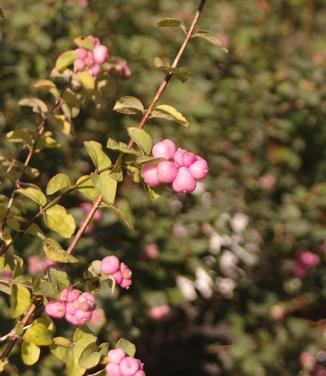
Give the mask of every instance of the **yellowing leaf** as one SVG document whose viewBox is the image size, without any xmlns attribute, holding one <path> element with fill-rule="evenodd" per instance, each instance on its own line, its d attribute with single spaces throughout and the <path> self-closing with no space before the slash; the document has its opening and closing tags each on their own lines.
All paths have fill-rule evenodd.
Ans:
<svg viewBox="0 0 326 376">
<path fill-rule="evenodd" d="M 116 102 L 114 107 L 113 110 L 120 113 L 129 114 L 136 114 L 143 113 L 144 111 L 144 107 L 142 103 L 138 98 L 131 96 L 126 96 L 122 97 Z"/>
<path fill-rule="evenodd" d="M 33 343 L 25 342 L 25 340 L 22 344 L 21 349 L 21 354 L 23 362 L 27 365 L 31 365 L 35 364 L 38 360 L 40 355 L 40 348 L 36 345 Z"/>
<path fill-rule="evenodd" d="M 60 72 L 62 72 L 75 61 L 76 57 L 76 53 L 74 50 L 70 50 L 61 54 L 57 59 L 55 64 L 55 68 Z"/>
<path fill-rule="evenodd" d="M 151 153 L 152 147 L 152 138 L 145 130 L 134 127 L 129 127 L 128 129 L 128 133 L 129 135 L 144 152 L 144 153 L 148 155 Z"/>
<path fill-rule="evenodd" d="M 64 238 L 70 238 L 74 232 L 76 228 L 76 224 L 74 219 L 67 209 L 60 205 L 56 205 L 46 210 L 44 218 L 46 223 L 50 229 L 56 232 Z"/>
<path fill-rule="evenodd" d="M 108 167 L 112 165 L 112 163 L 109 157 L 103 152 L 101 144 L 95 141 L 86 141 L 84 143 L 86 150 L 92 161 L 97 169 L 103 169 Z"/>
<path fill-rule="evenodd" d="M 78 73 L 78 76 L 83 87 L 87 90 L 94 90 L 95 88 L 95 81 L 92 75 L 87 71 L 83 71 Z"/>
<path fill-rule="evenodd" d="M 25 196 L 31 199 L 35 202 L 41 206 L 45 206 L 47 201 L 46 197 L 40 189 L 35 185 L 30 185 L 30 186 L 17 189 L 17 193 L 23 194 Z"/>
<path fill-rule="evenodd" d="M 115 348 L 120 348 L 124 350 L 125 353 L 131 357 L 135 357 L 134 356 L 136 352 L 136 347 L 134 344 L 123 338 L 121 338 L 116 344 Z"/>
<path fill-rule="evenodd" d="M 98 175 L 94 173 L 90 174 L 95 187 L 101 194 L 103 197 L 104 201 L 108 204 L 114 204 L 117 188 L 117 181 L 110 176 L 107 172 L 105 172 L 99 175 Z"/>
<path fill-rule="evenodd" d="M 32 343 L 38 346 L 47 346 L 51 344 L 52 342 L 51 333 L 45 324 L 36 320 L 26 331 L 23 336 L 23 340 L 27 342 Z"/>
<path fill-rule="evenodd" d="M 54 261 L 62 263 L 74 263 L 79 262 L 77 258 L 67 253 L 60 245 L 60 244 L 53 239 L 49 238 L 47 238 L 44 243 L 44 250 L 46 257 Z"/>
<path fill-rule="evenodd" d="M 151 114 L 151 118 L 163 118 L 163 119 L 175 121 L 180 124 L 184 126 L 188 127 L 189 124 L 187 120 L 183 115 L 183 114 L 178 111 L 173 107 L 169 105 L 159 105 L 154 108 Z"/>
<path fill-rule="evenodd" d="M 57 174 L 51 178 L 47 185 L 46 192 L 49 195 L 53 194 L 62 189 L 67 188 L 71 186 L 70 178 L 65 174 L 61 173 L 60 173 L 58 174 Z"/>
<path fill-rule="evenodd" d="M 31 295 L 29 290 L 25 287 L 20 285 L 14 284 L 13 283 L 12 291 L 11 300 L 12 318 L 16 318 L 20 316 L 26 312 L 29 307 L 31 303 Z"/>
</svg>

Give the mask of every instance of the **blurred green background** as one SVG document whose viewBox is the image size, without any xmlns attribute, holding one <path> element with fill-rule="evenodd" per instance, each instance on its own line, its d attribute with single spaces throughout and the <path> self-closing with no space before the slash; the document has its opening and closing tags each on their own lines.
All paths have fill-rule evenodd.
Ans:
<svg viewBox="0 0 326 376">
<path fill-rule="evenodd" d="M 234 375 L 255 376 L 326 375 L 326 152 L 326 3 L 322 0 L 207 0 L 199 26 L 216 33 L 229 49 L 229 54 L 203 40 L 194 39 L 187 49 L 181 64 L 191 67 L 192 76 L 185 84 L 173 79 L 160 103 L 172 104 L 190 120 L 190 128 L 186 129 L 164 121 L 153 120 L 145 127 L 155 141 L 168 137 L 206 158 L 210 167 L 210 175 L 193 194 L 185 195 L 168 191 L 158 202 L 149 203 L 143 189 L 130 181 L 125 182 L 119 193 L 119 201 L 132 215 L 136 230 L 129 233 L 110 211 L 103 209 L 103 218 L 80 243 L 76 255 L 83 261 L 73 270 L 76 279 L 91 260 L 115 252 L 134 270 L 134 284 L 129 292 L 117 292 L 112 298 L 103 290 L 97 296 L 106 314 L 106 324 L 93 327 L 102 340 L 113 342 L 122 336 L 134 341 L 149 376 L 203 376 Z M 188 26 L 198 2 L 192 0 L 88 0 L 0 0 L 5 16 L 0 22 L 0 132 L 31 125 L 31 121 L 18 106 L 18 100 L 32 94 L 32 84 L 36 79 L 48 77 L 57 55 L 73 47 L 73 39 L 80 35 L 96 35 L 110 48 L 111 54 L 127 60 L 132 72 L 130 79 L 123 80 L 112 77 L 108 90 L 101 98 L 102 108 L 89 104 L 74 121 L 75 135 L 61 140 L 64 149 L 46 151 L 33 159 L 32 165 L 43 170 L 38 182 L 44 187 L 51 176 L 62 171 L 76 179 L 91 168 L 82 143 L 86 140 L 95 139 L 104 143 L 109 136 L 124 141 L 128 139 L 126 127 L 134 125 L 137 119 L 112 112 L 115 101 L 123 95 L 134 95 L 148 105 L 163 76 L 154 66 L 154 57 L 173 59 L 183 39 L 182 31 L 174 28 L 155 29 L 156 22 L 165 17 L 181 18 Z M 42 361 L 30 369 L 17 362 L 11 374 L 53 376 L 61 367 L 46 351 Z M 39 253 L 40 241 L 31 239 L 17 244 L 18 253 L 25 258 Z M 1 334 L 10 330 L 7 299 L 0 295 Z M 65 200 L 77 220 L 81 219 L 81 197 L 76 194 Z M 303 267 L 298 250 L 307 249 L 319 259 L 314 265 Z M 164 305 L 167 312 L 157 315 L 152 308 Z M 12 146 L 2 144 L 0 149 L 13 151 Z M 57 323 L 61 331 L 72 330 Z"/>
</svg>

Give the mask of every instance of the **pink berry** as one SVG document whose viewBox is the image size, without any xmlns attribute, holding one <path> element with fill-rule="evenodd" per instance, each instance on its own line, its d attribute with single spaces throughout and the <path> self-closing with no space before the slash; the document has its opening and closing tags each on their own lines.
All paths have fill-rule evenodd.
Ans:
<svg viewBox="0 0 326 376">
<path fill-rule="evenodd" d="M 86 66 L 90 67 L 92 66 L 94 62 L 93 55 L 91 51 L 88 51 L 87 54 L 86 58 L 84 60 Z"/>
<path fill-rule="evenodd" d="M 135 376 L 146 376 L 145 372 L 142 370 L 137 371 L 134 375 Z"/>
<path fill-rule="evenodd" d="M 119 284 L 122 282 L 123 278 L 122 273 L 119 271 L 117 272 L 112 275 L 118 285 Z"/>
<path fill-rule="evenodd" d="M 145 182 L 151 187 L 155 187 L 161 184 L 161 183 L 157 176 L 157 164 L 149 163 L 144 165 L 143 164 L 141 171 L 141 175 Z"/>
<path fill-rule="evenodd" d="M 196 186 L 196 182 L 192 175 L 190 173 L 187 167 L 180 167 L 178 171 L 178 173 L 172 185 L 173 189 L 177 192 L 191 192 L 195 190 Z"/>
<path fill-rule="evenodd" d="M 77 289 L 70 289 L 70 291 L 68 293 L 67 300 L 68 302 L 72 302 L 78 299 L 81 294 L 81 291 Z"/>
<path fill-rule="evenodd" d="M 99 44 L 100 46 L 100 41 L 98 37 L 96 37 L 92 36 L 91 38 L 93 42 L 94 47 L 98 46 Z"/>
<path fill-rule="evenodd" d="M 299 262 L 300 262 L 305 266 L 310 267 L 318 265 L 320 263 L 320 259 L 319 256 L 308 250 L 300 250 L 297 254 L 297 258 Z"/>
<path fill-rule="evenodd" d="M 182 167 L 183 165 L 183 156 L 188 152 L 184 149 L 180 148 L 178 148 L 176 152 L 174 154 L 173 158 L 176 163 L 178 167 Z"/>
<path fill-rule="evenodd" d="M 65 316 L 66 310 L 65 303 L 59 301 L 54 300 L 50 301 L 46 304 L 45 309 L 46 314 L 52 317 L 59 318 L 61 318 Z"/>
<path fill-rule="evenodd" d="M 71 302 L 66 303 L 66 313 L 71 315 L 75 315 L 77 311 L 79 308 L 79 304 L 78 300 L 75 300 L 77 301 Z"/>
<path fill-rule="evenodd" d="M 108 352 L 108 356 L 109 362 L 115 363 L 116 364 L 120 364 L 121 360 L 126 356 L 124 351 L 120 348 L 115 348 L 117 349 L 113 349 Z"/>
<path fill-rule="evenodd" d="M 132 284 L 132 280 L 130 278 L 128 279 L 129 278 L 125 278 L 121 281 L 120 285 L 123 289 L 124 288 L 128 289 Z"/>
<path fill-rule="evenodd" d="M 200 180 L 204 179 L 208 174 L 208 166 L 207 161 L 203 159 L 200 159 L 196 161 L 189 167 L 189 170 L 191 174 L 195 179 Z"/>
<path fill-rule="evenodd" d="M 139 372 L 140 367 L 138 361 L 134 358 L 129 356 L 121 360 L 120 367 L 120 369 L 122 376 L 134 376 L 134 375 L 138 370 Z"/>
<path fill-rule="evenodd" d="M 172 183 L 175 178 L 177 174 L 178 170 L 176 166 L 173 162 L 167 161 L 163 161 L 161 162 L 160 162 L 157 168 L 157 176 L 159 180 L 163 183 Z"/>
<path fill-rule="evenodd" d="M 119 258 L 113 255 L 111 256 L 107 256 L 101 260 L 100 268 L 101 272 L 108 275 L 116 273 L 120 268 L 120 263 Z"/>
<path fill-rule="evenodd" d="M 190 152 L 186 152 L 182 157 L 182 164 L 184 167 L 188 167 L 192 165 L 197 159 L 196 155 L 194 153 Z"/>
<path fill-rule="evenodd" d="M 176 147 L 173 141 L 168 139 L 165 139 L 158 143 L 157 143 L 153 146 L 152 153 L 155 158 L 163 158 L 167 160 L 172 159 L 174 154 L 176 151 Z"/>
<path fill-rule="evenodd" d="M 103 64 L 106 60 L 108 57 L 108 49 L 106 46 L 102 45 L 97 45 L 93 50 L 93 55 L 95 63 L 99 64 Z"/>
<path fill-rule="evenodd" d="M 120 370 L 120 366 L 117 364 L 113 363 L 109 363 L 106 367 L 105 369 L 106 369 L 107 376 L 122 376 L 122 374 Z"/>
<path fill-rule="evenodd" d="M 77 59 L 79 59 L 83 60 L 87 57 L 88 51 L 84 48 L 78 48 L 76 51 L 76 55 Z"/>
<path fill-rule="evenodd" d="M 68 300 L 68 296 L 70 289 L 68 288 L 66 288 L 62 290 L 60 294 L 60 300 L 62 301 L 66 301 Z"/>
<path fill-rule="evenodd" d="M 94 64 L 90 70 L 90 72 L 95 78 L 100 72 L 100 65 L 96 64 L 95 65 Z"/>
<path fill-rule="evenodd" d="M 83 325 L 87 323 L 91 318 L 92 314 L 92 312 L 90 311 L 77 310 L 75 317 L 78 323 L 78 325 Z"/>
<path fill-rule="evenodd" d="M 80 325 L 79 322 L 79 321 L 76 317 L 75 315 L 68 313 L 66 313 L 65 318 L 68 322 L 74 325 Z"/>
<path fill-rule="evenodd" d="M 129 268 L 126 264 L 122 263 L 121 263 L 120 267 L 120 271 L 122 274 L 123 278 L 131 278 L 132 274 L 131 270 Z"/>
<path fill-rule="evenodd" d="M 96 302 L 95 298 L 92 294 L 88 292 L 83 292 L 78 299 L 79 304 L 80 308 L 81 309 L 85 311 L 90 311 L 94 310 L 96 306 Z"/>
</svg>

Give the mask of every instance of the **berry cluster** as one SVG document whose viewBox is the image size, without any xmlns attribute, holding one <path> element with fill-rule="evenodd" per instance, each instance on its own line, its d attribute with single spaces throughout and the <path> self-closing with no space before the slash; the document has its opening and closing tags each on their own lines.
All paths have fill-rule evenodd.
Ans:
<svg viewBox="0 0 326 376">
<path fill-rule="evenodd" d="M 127 289 L 131 286 L 132 282 L 131 275 L 132 277 L 132 273 L 131 271 L 126 264 L 120 262 L 120 260 L 115 256 L 108 256 L 104 258 L 103 258 L 101 262 L 100 268 L 101 272 L 105 274 L 110 275 L 115 279 L 116 283 L 122 287 L 123 288 L 127 288 Z"/>
<path fill-rule="evenodd" d="M 100 68 L 103 63 L 107 60 L 109 53 L 108 48 L 100 43 L 99 39 L 96 37 L 90 36 L 93 42 L 93 47 L 92 51 L 88 50 L 84 48 L 80 48 L 76 49 L 76 59 L 74 63 L 74 72 L 89 71 L 95 78 L 100 72 Z"/>
<path fill-rule="evenodd" d="M 197 185 L 196 180 L 202 180 L 208 175 L 208 165 L 205 159 L 193 153 L 181 148 L 176 149 L 174 142 L 168 139 L 165 139 L 154 145 L 152 151 L 152 155 L 156 158 L 160 158 L 165 159 L 158 163 L 151 163 L 145 164 L 142 168 L 141 175 L 146 183 L 151 187 L 155 187 L 163 183 L 172 183 L 173 190 L 177 192 L 191 192 L 195 190 Z"/>
<path fill-rule="evenodd" d="M 143 365 L 139 359 L 133 357 L 127 356 L 124 351 L 120 348 L 115 348 L 117 349 L 110 350 L 108 353 L 109 364 L 106 367 L 106 374 L 109 376 L 145 376 L 145 372 L 143 370 Z"/>
<path fill-rule="evenodd" d="M 65 317 L 68 322 L 74 325 L 83 325 L 90 321 L 92 317 L 92 313 L 96 307 L 96 302 L 94 297 L 91 293 L 87 292 L 82 292 L 77 289 L 71 288 L 65 288 L 60 294 L 60 300 L 53 300 L 49 301 L 45 307 L 45 311 L 49 316 L 57 318 L 61 318 Z"/>
</svg>

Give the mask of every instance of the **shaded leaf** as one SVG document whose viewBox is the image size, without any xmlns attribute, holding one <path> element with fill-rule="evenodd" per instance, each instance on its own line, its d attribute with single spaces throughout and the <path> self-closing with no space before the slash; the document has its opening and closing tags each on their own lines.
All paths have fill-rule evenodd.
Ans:
<svg viewBox="0 0 326 376">
<path fill-rule="evenodd" d="M 12 290 L 11 300 L 12 318 L 16 318 L 20 316 L 26 312 L 29 307 L 31 303 L 31 295 L 29 290 L 25 287 L 20 285 L 14 284 L 13 283 Z"/>
<path fill-rule="evenodd" d="M 25 196 L 29 198 L 41 206 L 45 206 L 47 201 L 46 197 L 43 193 L 38 186 L 34 185 L 30 185 L 30 186 L 17 189 L 17 193 L 23 194 Z"/>
<path fill-rule="evenodd" d="M 225 53 L 228 53 L 228 49 L 226 47 L 215 34 L 209 31 L 205 30 L 198 30 L 192 35 L 192 39 L 196 37 L 204 39 L 216 46 L 220 47 Z"/>
<path fill-rule="evenodd" d="M 126 154 L 130 154 L 137 155 L 139 154 L 139 151 L 138 151 L 133 148 L 128 149 L 128 145 L 122 142 L 118 142 L 114 140 L 111 138 L 109 138 L 107 142 L 107 148 L 108 148 L 112 150 L 116 150 Z"/>
<path fill-rule="evenodd" d="M 38 113 L 44 114 L 48 112 L 48 109 L 46 104 L 41 100 L 38 98 L 32 97 L 30 98 L 24 98 L 19 101 L 18 104 L 21 106 L 31 107 L 33 110 L 33 112 Z"/>
<path fill-rule="evenodd" d="M 142 129 L 134 127 L 129 127 L 128 129 L 128 133 L 129 135 L 135 142 L 144 152 L 147 155 L 151 153 L 152 147 L 152 139 L 151 137 L 147 132 Z"/>
<path fill-rule="evenodd" d="M 90 175 L 85 175 L 78 179 L 79 180 L 75 183 L 78 185 L 78 191 L 85 195 L 88 198 L 93 201 L 95 201 L 100 195 L 99 191 L 96 189 L 95 188 L 94 184 L 91 178 L 90 178 L 87 180 L 86 180 L 80 184 L 78 183 L 83 179 L 84 179 Z"/>
<path fill-rule="evenodd" d="M 68 50 L 70 51 L 66 51 L 60 55 L 57 59 L 55 64 L 55 68 L 60 72 L 62 72 L 75 61 L 76 57 L 76 51 L 74 50 Z"/>
<path fill-rule="evenodd" d="M 50 259 L 51 260 L 61 263 L 74 263 L 79 262 L 77 258 L 69 254 L 62 248 L 58 242 L 53 239 L 49 238 L 47 238 L 44 243 L 44 250 L 46 257 Z"/>
<path fill-rule="evenodd" d="M 184 23 L 180 20 L 176 18 L 166 18 L 161 20 L 156 24 L 155 28 L 163 27 L 180 27 L 184 32 L 186 29 Z"/>
<path fill-rule="evenodd" d="M 123 338 L 122 338 L 116 343 L 115 348 L 119 348 L 123 349 L 125 353 L 131 357 L 135 357 L 134 356 L 136 352 L 136 347 L 134 344 Z"/>
<path fill-rule="evenodd" d="M 130 96 L 125 96 L 123 97 L 122 97 L 116 102 L 114 107 L 113 110 L 120 113 L 129 114 L 136 114 L 143 113 L 144 111 L 144 107 L 141 101 L 138 99 L 134 97 Z"/>
<path fill-rule="evenodd" d="M 100 192 L 103 197 L 104 201 L 108 204 L 114 204 L 117 188 L 117 181 L 111 177 L 108 173 L 105 172 L 99 175 L 93 173 L 91 174 L 91 178 L 93 182 L 96 189 Z"/>
<path fill-rule="evenodd" d="M 87 141 L 83 143 L 85 147 L 87 152 L 90 157 L 96 168 L 100 170 L 111 166 L 113 164 L 112 163 L 109 157 L 103 152 L 101 144 L 95 141 Z"/>
</svg>

